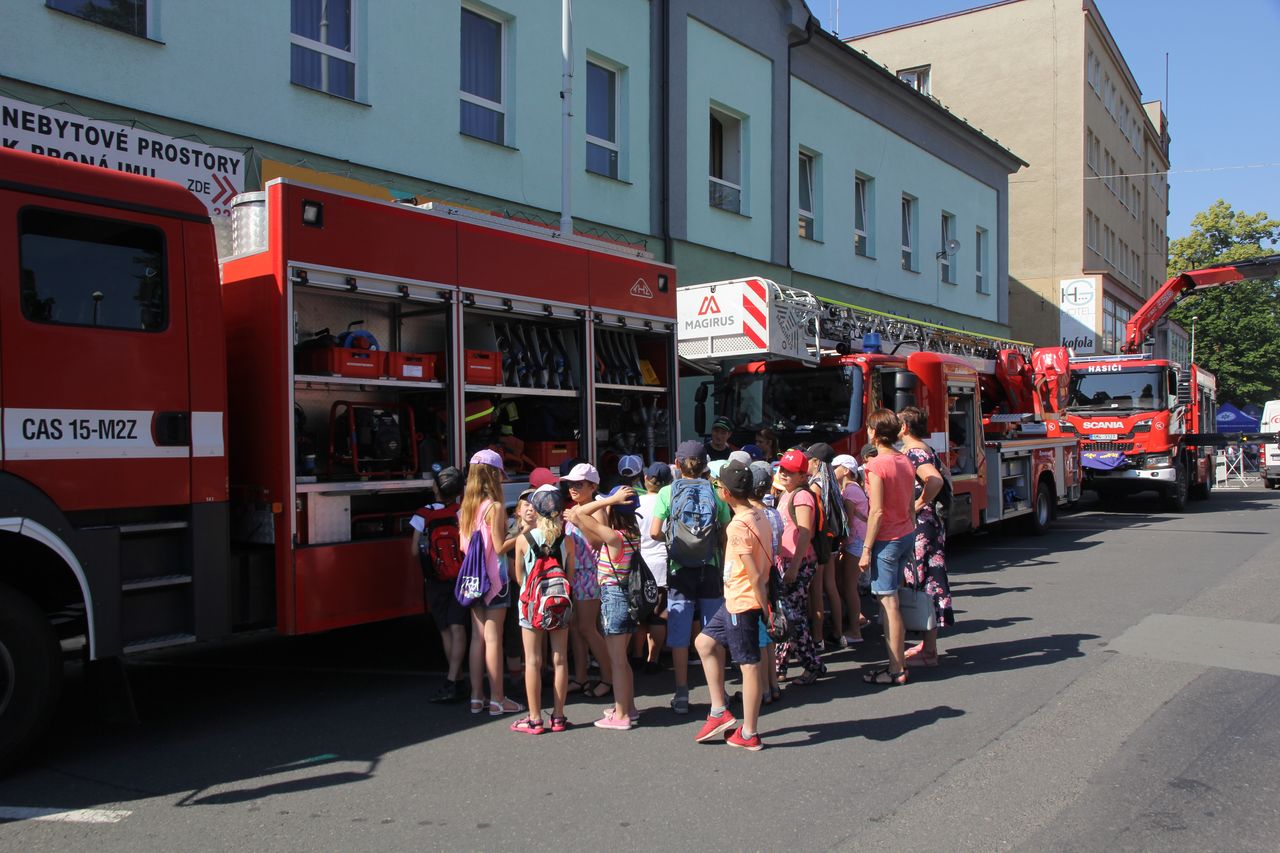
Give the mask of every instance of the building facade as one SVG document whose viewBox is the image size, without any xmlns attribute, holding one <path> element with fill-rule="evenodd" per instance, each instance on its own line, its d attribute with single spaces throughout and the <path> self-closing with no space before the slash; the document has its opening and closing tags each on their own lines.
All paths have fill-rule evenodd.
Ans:
<svg viewBox="0 0 1280 853">
<path fill-rule="evenodd" d="M 233 191 L 254 190 L 274 177 L 287 177 L 383 198 L 436 199 L 556 225 L 567 212 L 578 231 L 631 244 L 677 266 L 681 285 L 757 274 L 849 304 L 988 335 L 1008 335 L 1009 176 L 1023 164 L 1017 157 L 932 101 L 916 96 L 883 68 L 828 34 L 800 0 L 758 0 L 734 5 L 701 0 L 582 0 L 572 6 L 572 112 L 567 173 L 562 166 L 562 4 L 553 0 L 455 0 L 427 3 L 392 0 L 294 0 L 276 3 L 189 4 L 167 0 L 14 0 L 0 36 L 0 93 L 5 143 L 189 181 L 219 219 Z M 115 125 L 155 137 L 146 156 L 83 150 L 75 124 L 94 124 L 99 143 Z M 230 169 L 206 168 L 220 153 L 234 154 Z"/>
<path fill-rule="evenodd" d="M 1159 101 L 1144 102 L 1137 84 L 1094 1 L 1008 0 L 847 40 L 883 64 L 923 96 L 939 100 L 1017 151 L 1031 165 L 1010 182 L 1010 324 L 1014 335 L 1041 345 L 1067 344 L 1082 354 L 1115 352 L 1124 335 L 1124 323 L 1166 278 L 1169 145 L 1168 122 Z M 1170 353 L 1185 352 L 1185 332 L 1166 325 L 1157 336 Z"/>
</svg>

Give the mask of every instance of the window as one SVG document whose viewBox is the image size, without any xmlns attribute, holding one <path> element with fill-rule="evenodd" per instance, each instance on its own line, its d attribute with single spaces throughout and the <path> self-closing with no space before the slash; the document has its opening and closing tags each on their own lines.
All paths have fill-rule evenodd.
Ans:
<svg viewBox="0 0 1280 853">
<path fill-rule="evenodd" d="M 915 209 L 916 200 L 909 196 L 903 195 L 901 202 L 901 269 L 912 271 L 916 269 L 913 249 L 914 243 Z"/>
<path fill-rule="evenodd" d="M 855 178 L 854 220 L 854 246 L 856 254 L 863 257 L 873 257 L 870 251 L 871 244 L 870 240 L 871 226 L 870 212 L 873 208 L 873 203 L 871 199 L 872 189 L 872 179 L 858 174 Z"/>
<path fill-rule="evenodd" d="M 1114 243 L 1114 236 L 1109 226 L 1104 225 L 1103 230 L 1103 240 L 1102 253 L 1105 260 L 1110 264 L 1113 254 L 1112 248 Z"/>
<path fill-rule="evenodd" d="M 291 83 L 349 99 L 355 99 L 355 80 L 356 60 L 353 48 L 352 25 L 354 0 L 292 0 L 291 25 Z"/>
<path fill-rule="evenodd" d="M 1086 209 L 1085 217 L 1086 223 L 1086 244 L 1089 249 L 1097 251 L 1097 221 L 1091 210 Z"/>
<path fill-rule="evenodd" d="M 815 182 L 816 172 L 814 155 L 801 150 L 798 160 L 798 233 L 800 237 L 813 240 L 817 239 L 815 216 Z"/>
<path fill-rule="evenodd" d="M 930 78 L 930 65 L 900 70 L 897 74 L 898 78 L 908 84 L 917 91 L 924 95 L 931 95 Z"/>
<path fill-rule="evenodd" d="M 506 109 L 504 101 L 505 73 L 505 23 L 464 7 L 461 14 L 460 123 L 460 133 L 498 144 L 506 144 Z"/>
<path fill-rule="evenodd" d="M 588 60 L 587 67 L 586 167 L 587 171 L 617 179 L 619 176 L 618 116 L 618 72 Z"/>
<path fill-rule="evenodd" d="M 20 214 L 21 305 L 24 316 L 33 322 L 101 327 L 142 331 L 162 331 L 167 323 L 164 236 L 158 229 L 129 222 L 96 218 L 30 208 Z"/>
<path fill-rule="evenodd" d="M 986 229 L 977 228 L 975 234 L 975 277 L 976 291 L 981 294 L 989 294 L 990 290 L 986 281 L 985 272 L 987 267 L 986 254 L 988 241 Z"/>
<path fill-rule="evenodd" d="M 1099 171 L 1099 163 L 1098 163 L 1100 143 L 1098 137 L 1093 134 L 1091 130 L 1087 130 L 1086 158 L 1088 166 L 1097 175 Z"/>
<path fill-rule="evenodd" d="M 709 204 L 713 207 L 735 213 L 742 213 L 741 195 L 742 155 L 742 120 L 714 108 L 710 111 L 709 184 Z"/>
<path fill-rule="evenodd" d="M 140 37 L 148 37 L 150 30 L 148 23 L 149 3 L 145 0 L 46 0 L 46 7 L 79 17 L 85 20 Z"/>
<path fill-rule="evenodd" d="M 953 255 L 950 244 L 953 240 L 956 229 L 955 217 L 943 211 L 940 222 L 940 249 L 939 253 L 940 273 L 942 281 L 953 284 L 957 282 L 954 277 Z"/>
<path fill-rule="evenodd" d="M 1097 95 L 1101 96 L 1102 78 L 1101 63 L 1091 49 L 1088 54 L 1088 81 L 1090 86 Z"/>
<path fill-rule="evenodd" d="M 1127 324 L 1132 315 L 1132 311 L 1128 306 L 1118 302 L 1109 296 L 1105 296 L 1103 302 L 1103 352 L 1115 353 L 1119 342 L 1124 339 Z"/>
</svg>

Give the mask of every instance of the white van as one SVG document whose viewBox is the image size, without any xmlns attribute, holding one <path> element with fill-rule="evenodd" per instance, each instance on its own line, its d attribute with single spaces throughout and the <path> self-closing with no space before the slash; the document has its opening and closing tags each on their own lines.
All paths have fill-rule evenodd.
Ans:
<svg viewBox="0 0 1280 853">
<path fill-rule="evenodd" d="M 1260 431 L 1273 434 L 1272 440 L 1263 445 L 1260 456 L 1260 466 L 1267 488 L 1280 488 L 1280 400 L 1273 400 L 1265 403 L 1260 421 Z"/>
</svg>

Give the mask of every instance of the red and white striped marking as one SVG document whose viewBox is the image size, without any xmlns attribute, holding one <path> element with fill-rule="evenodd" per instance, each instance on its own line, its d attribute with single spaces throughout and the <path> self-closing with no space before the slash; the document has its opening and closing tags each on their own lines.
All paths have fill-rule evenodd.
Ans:
<svg viewBox="0 0 1280 853">
<path fill-rule="evenodd" d="M 743 316 L 743 333 L 753 344 L 763 349 L 767 348 L 768 331 L 767 296 L 767 289 L 764 283 L 758 279 L 750 279 L 745 282 L 742 292 Z"/>
</svg>

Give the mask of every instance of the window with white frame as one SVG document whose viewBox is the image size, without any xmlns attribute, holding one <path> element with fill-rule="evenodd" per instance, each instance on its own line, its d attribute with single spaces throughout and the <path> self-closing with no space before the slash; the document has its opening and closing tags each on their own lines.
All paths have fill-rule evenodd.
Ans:
<svg viewBox="0 0 1280 853">
<path fill-rule="evenodd" d="M 355 0 L 291 0 L 291 83 L 348 99 L 355 99 L 357 59 L 355 54 L 353 33 Z"/>
<path fill-rule="evenodd" d="M 1097 151 L 1098 149 L 1098 138 L 1093 134 L 1091 130 L 1087 129 L 1086 134 L 1086 158 L 1087 164 L 1094 173 L 1098 173 Z"/>
<path fill-rule="evenodd" d="M 1086 243 L 1089 249 L 1097 251 L 1097 241 L 1098 237 L 1097 228 L 1097 219 L 1094 215 L 1091 210 L 1086 209 L 1085 217 L 1086 221 Z"/>
<path fill-rule="evenodd" d="M 741 119 L 723 110 L 711 108 L 709 118 L 709 203 L 712 207 L 735 213 L 742 213 L 742 141 L 743 123 Z"/>
<path fill-rule="evenodd" d="M 505 144 L 507 131 L 507 112 L 505 101 L 506 22 L 464 6 L 461 10 L 460 58 L 460 133 L 499 144 Z"/>
<path fill-rule="evenodd" d="M 986 275 L 988 264 L 986 256 L 988 249 L 988 232 L 982 228 L 977 228 L 975 234 L 975 280 L 976 292 L 980 294 L 989 294 L 990 290 Z"/>
<path fill-rule="evenodd" d="M 901 201 L 901 268 L 905 270 L 914 271 L 916 267 L 914 248 L 915 243 L 914 232 L 916 217 L 916 199 L 907 195 L 903 195 Z"/>
<path fill-rule="evenodd" d="M 150 32 L 148 16 L 151 4 L 146 0 L 45 0 L 45 5 L 49 8 L 81 18 L 87 21 L 141 37 L 148 37 Z"/>
<path fill-rule="evenodd" d="M 815 215 L 816 205 L 816 158 L 814 154 L 801 150 L 798 156 L 798 172 L 797 176 L 798 198 L 798 236 L 813 240 L 817 240 Z"/>
<path fill-rule="evenodd" d="M 873 181 L 870 177 L 859 174 L 855 176 L 854 189 L 854 242 L 855 254 L 864 257 L 873 257 L 871 236 L 872 232 L 873 190 Z"/>
<path fill-rule="evenodd" d="M 619 72 L 598 62 L 587 61 L 586 171 L 612 178 L 619 179 Z"/>
<path fill-rule="evenodd" d="M 1102 79 L 1101 62 L 1091 49 L 1088 53 L 1088 81 L 1090 86 L 1097 96 L 1101 96 L 1102 88 Z"/>
<path fill-rule="evenodd" d="M 952 284 L 956 283 L 954 272 L 954 257 L 951 251 L 951 243 L 955 239 L 956 229 L 955 216 L 944 211 L 941 215 L 940 222 L 940 247 L 939 254 L 940 274 L 942 281 Z"/>
<path fill-rule="evenodd" d="M 907 69 L 899 70 L 897 74 L 898 78 L 922 94 L 931 95 L 931 75 L 930 66 L 926 65 Z"/>
</svg>

